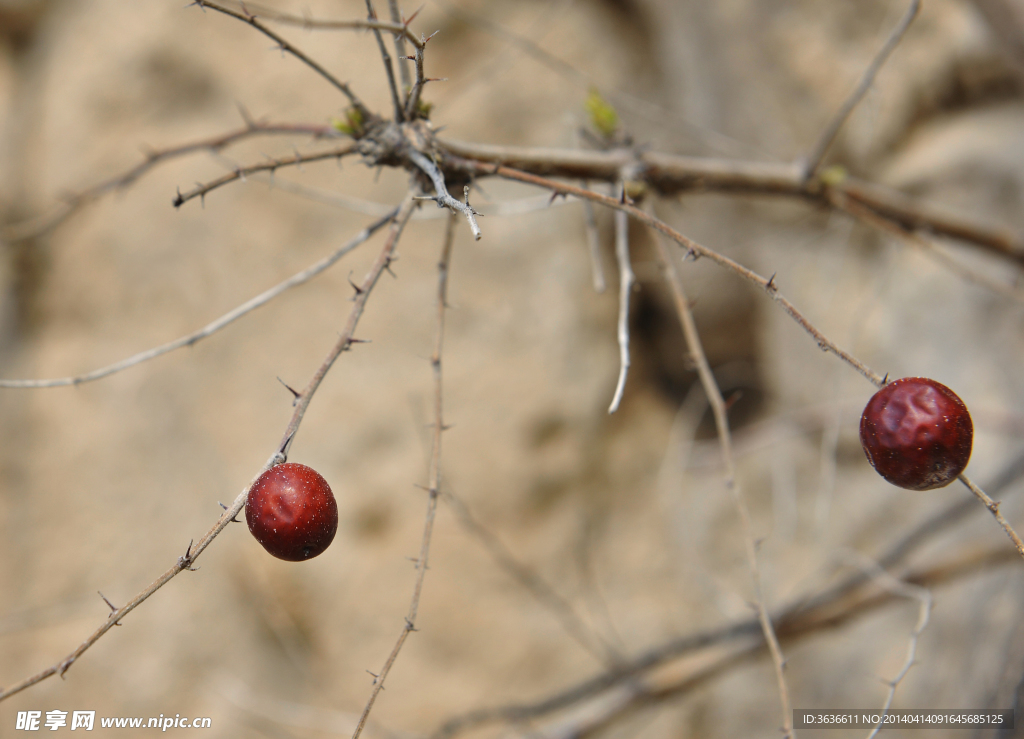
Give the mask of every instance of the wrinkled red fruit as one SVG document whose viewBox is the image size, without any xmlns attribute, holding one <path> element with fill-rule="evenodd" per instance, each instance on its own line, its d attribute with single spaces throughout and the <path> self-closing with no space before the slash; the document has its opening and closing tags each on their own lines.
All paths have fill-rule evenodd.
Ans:
<svg viewBox="0 0 1024 739">
<path fill-rule="evenodd" d="M 312 468 L 299 464 L 288 463 L 278 465 L 263 473 L 250 489 L 246 505 L 246 518 L 250 532 L 271 555 L 287 561 L 301 561 L 315 557 L 325 551 L 335 537 L 338 525 L 338 508 L 330 487 L 324 478 Z"/>
<path fill-rule="evenodd" d="M 945 486 L 954 480 L 966 467 L 972 451 L 973 425 L 969 412 L 959 397 L 946 386 L 928 378 L 903 378 L 887 384 L 870 399 L 862 415 L 860 429 L 861 442 L 870 463 L 881 476 L 894 485 L 911 490 L 929 490 Z"/>
</svg>

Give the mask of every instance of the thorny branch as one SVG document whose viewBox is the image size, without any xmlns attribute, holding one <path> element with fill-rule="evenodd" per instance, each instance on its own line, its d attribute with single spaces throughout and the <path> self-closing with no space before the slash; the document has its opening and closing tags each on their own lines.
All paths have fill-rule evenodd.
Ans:
<svg viewBox="0 0 1024 739">
<path fill-rule="evenodd" d="M 802 328 L 815 340 L 821 350 L 832 353 L 855 369 L 877 387 L 884 386 L 887 377 L 880 376 L 861 361 L 840 348 L 823 334 L 789 301 L 779 293 L 775 280 L 776 275 L 766 279 L 738 263 L 686 237 L 663 222 L 637 207 L 595 192 L 503 167 L 486 169 L 480 164 L 481 173 L 486 173 L 545 187 L 555 192 L 569 194 L 588 199 L 627 213 L 635 219 L 670 238 L 695 256 L 704 256 L 760 287 Z M 963 474 L 960 479 L 992 514 L 1007 535 L 1022 558 L 1024 558 L 1024 541 L 1015 531 L 999 510 L 999 504 L 990 498 Z"/>
<path fill-rule="evenodd" d="M 388 675 L 409 635 L 415 628 L 428 560 L 441 482 L 441 462 L 442 436 L 444 431 L 442 354 L 444 342 L 445 313 L 447 308 L 447 288 L 455 225 L 455 213 L 451 212 L 448 220 L 441 254 L 438 264 L 438 282 L 436 306 L 436 331 L 434 352 L 431 358 L 434 378 L 434 418 L 432 447 L 428 476 L 429 481 L 427 506 L 419 556 L 416 562 L 416 577 L 409 608 L 400 634 L 381 670 L 375 675 L 371 694 L 363 710 L 351 739 L 359 739 L 371 711 Z"/>
<path fill-rule="evenodd" d="M 193 569 L 193 564 L 203 552 L 244 507 L 250 487 L 264 471 L 286 460 L 286 451 L 295 436 L 313 396 L 329 370 L 340 354 L 351 346 L 355 330 L 370 295 L 382 272 L 389 264 L 399 237 L 415 205 L 411 192 L 400 207 L 382 251 L 361 285 L 342 335 L 296 400 L 296 405 L 280 444 L 264 465 L 204 536 L 194 544 L 190 543 L 184 556 L 178 558 L 177 562 L 126 604 L 112 613 L 83 643 L 60 662 L 0 692 L 1 701 L 56 674 L 62 676 L 76 660 L 117 623 L 181 572 Z"/>
<path fill-rule="evenodd" d="M 332 150 L 306 155 L 296 154 L 290 157 L 285 157 L 242 168 L 238 168 L 210 182 L 197 184 L 195 188 L 184 193 L 178 192 L 172 202 L 175 208 L 197 197 L 204 198 L 206 194 L 224 185 L 237 180 L 244 180 L 246 176 L 259 172 L 268 172 L 272 173 L 281 167 L 296 166 L 306 163 L 340 158 L 357 152 L 358 148 L 356 142 L 350 142 L 345 145 Z"/>
<path fill-rule="evenodd" d="M 207 0 L 194 0 L 194 4 L 202 8 L 209 8 L 242 21 L 248 24 L 276 42 L 282 51 L 290 53 L 316 72 L 345 95 L 351 104 L 362 116 L 364 120 L 371 120 L 375 117 L 356 95 L 347 84 L 339 80 L 320 65 L 259 21 L 256 16 L 245 11 L 239 12 Z"/>
</svg>

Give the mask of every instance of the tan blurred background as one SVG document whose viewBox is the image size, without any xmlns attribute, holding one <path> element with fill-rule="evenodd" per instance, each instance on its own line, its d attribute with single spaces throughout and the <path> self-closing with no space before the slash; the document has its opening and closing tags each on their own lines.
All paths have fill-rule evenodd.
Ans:
<svg viewBox="0 0 1024 739">
<path fill-rule="evenodd" d="M 633 368 L 620 412 L 607 416 L 617 371 L 615 269 L 607 214 L 600 214 L 609 291 L 594 293 L 581 206 L 572 204 L 515 217 L 485 217 L 479 243 L 460 227 L 454 250 L 445 369 L 444 483 L 514 555 L 572 605 L 592 636 L 627 657 L 672 637 L 750 617 L 751 590 L 736 513 L 724 489 L 712 428 L 645 234 L 634 228 Z M 271 559 L 241 526 L 230 526 L 198 561 L 95 645 L 72 669 L 0 704 L 0 736 L 12 735 L 18 710 L 96 710 L 99 716 L 211 716 L 211 737 L 347 736 L 404 621 L 422 529 L 430 416 L 433 304 L 443 219 L 411 224 L 394 271 L 379 282 L 357 336 L 372 341 L 343 356 L 317 395 L 292 447 L 291 460 L 316 467 L 335 489 L 342 519 L 335 544 L 317 560 L 297 565 Z M 211 524 L 273 451 L 292 411 L 286 384 L 303 387 L 338 334 L 350 307 L 348 278 L 360 279 L 378 247 L 370 243 L 325 274 L 197 345 L 79 388 L 0 392 L 0 685 L 9 685 L 60 660 L 107 617 L 102 594 L 120 606 L 174 562 Z M 435 36 L 426 56 L 432 118 L 448 138 L 519 145 L 577 146 L 589 83 L 610 91 L 637 142 L 680 153 L 788 162 L 806 152 L 907 7 L 904 2 L 597 0 L 490 2 L 428 0 L 412 28 Z M 40 238 L 4 246 L 0 261 L 0 376 L 58 377 L 87 371 L 192 331 L 338 247 L 371 218 L 286 191 L 286 181 L 390 204 L 405 192 L 404 173 L 370 171 L 353 159 L 277 172 L 278 188 L 255 176 L 174 210 L 173 194 L 242 164 L 323 146 L 304 137 L 273 137 L 169 162 Z M 0 218 L 8 224 L 51 210 L 62 197 L 138 163 L 143 152 L 239 128 L 239 104 L 259 119 L 326 123 L 346 102 L 316 75 L 244 24 L 179 1 L 3 0 L 0 4 Z M 743 392 L 732 411 L 743 488 L 755 518 L 768 605 L 774 607 L 849 570 L 851 551 L 874 557 L 908 528 L 968 493 L 958 485 L 921 495 L 896 490 L 872 473 L 857 444 L 857 418 L 872 386 L 826 354 L 767 298 L 704 261 L 681 266 L 707 350 L 725 394 Z M 882 373 L 930 376 L 954 388 L 973 411 L 977 433 L 970 473 L 984 485 L 1020 450 L 1024 425 L 1023 306 L 954 275 L 919 251 L 836 215 L 780 200 L 691 195 L 657 207 L 681 231 L 765 274 L 829 336 Z M 1024 231 L 1024 5 L 1018 0 L 930 0 L 838 141 L 829 162 L 980 219 Z M 567 634 L 557 615 L 508 575 L 442 503 L 418 622 L 372 714 L 374 735 L 426 736 L 447 718 L 473 708 L 540 699 L 606 668 Z M 935 607 L 896 707 L 1009 708 L 1024 667 L 1024 570 L 1019 562 L 934 590 Z M 786 647 L 788 681 L 795 707 L 877 707 L 904 660 L 918 605 L 912 599 Z M 765 658 L 610 725 L 604 736 L 778 736 L 780 698 Z M 386 113 L 388 98 L 379 55 L 369 34 L 278 30 Z M 990 517 L 979 514 L 916 553 L 914 563 L 925 567 L 967 547 L 1010 545 Z M 276 3 L 275 8 L 316 17 L 363 18 L 362 1 Z M 953 244 L 956 256 L 999 280 L 1016 279 L 1008 265 Z M 510 29 L 577 70 L 561 73 L 492 29 Z M 572 712 L 482 734 L 556 733 Z M 475 200 L 501 202 L 535 194 L 511 184 L 485 182 Z M 1024 511 L 1009 489 L 1004 512 L 1020 529 Z"/>
</svg>

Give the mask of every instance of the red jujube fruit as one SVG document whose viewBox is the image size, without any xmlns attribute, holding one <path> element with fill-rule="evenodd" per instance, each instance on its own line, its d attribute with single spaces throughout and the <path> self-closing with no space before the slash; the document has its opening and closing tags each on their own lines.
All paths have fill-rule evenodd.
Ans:
<svg viewBox="0 0 1024 739">
<path fill-rule="evenodd" d="M 271 555 L 287 561 L 301 561 L 316 557 L 324 551 L 334 539 L 338 526 L 338 508 L 332 492 L 326 480 L 312 468 L 297 463 L 287 463 L 273 467 L 262 474 L 251 487 L 246 504 L 246 518 L 250 532 Z"/>
<path fill-rule="evenodd" d="M 911 490 L 929 490 L 945 486 L 954 480 L 966 467 L 971 454 L 973 437 L 973 424 L 966 406 L 951 389 L 931 379 L 914 377 L 896 380 L 884 386 L 870 399 L 862 415 L 860 427 L 861 442 L 870 463 L 882 477 L 894 485 Z"/>
</svg>

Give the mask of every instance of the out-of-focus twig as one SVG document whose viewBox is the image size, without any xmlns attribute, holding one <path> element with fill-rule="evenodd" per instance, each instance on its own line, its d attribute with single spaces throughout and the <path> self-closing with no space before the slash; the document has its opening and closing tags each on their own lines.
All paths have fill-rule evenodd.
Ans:
<svg viewBox="0 0 1024 739">
<path fill-rule="evenodd" d="M 900 42 L 916 16 L 920 8 L 920 0 L 912 0 L 908 10 L 863 74 L 857 86 L 825 129 L 807 158 L 804 167 L 804 179 L 809 180 L 816 175 L 828 150 L 851 113 L 869 90 L 882 66 Z"/>
<path fill-rule="evenodd" d="M 706 356 L 687 297 L 667 245 L 665 235 L 655 230 L 653 234 L 661 266 L 673 296 L 688 352 L 696 367 L 700 381 L 714 416 L 724 470 L 724 483 L 734 502 L 741 524 L 747 561 L 754 593 L 754 604 L 764 639 L 771 655 L 780 697 L 782 716 L 782 731 L 786 737 L 793 737 L 792 713 L 788 687 L 784 672 L 784 658 L 764 599 L 762 579 L 751 518 L 736 476 L 732 450 L 732 442 L 726 404 Z M 625 214 L 618 210 L 616 215 Z"/>
</svg>

